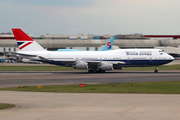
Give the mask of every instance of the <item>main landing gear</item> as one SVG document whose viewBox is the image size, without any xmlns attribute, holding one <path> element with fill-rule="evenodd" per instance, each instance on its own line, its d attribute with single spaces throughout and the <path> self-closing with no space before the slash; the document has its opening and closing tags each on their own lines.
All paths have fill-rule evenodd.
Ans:
<svg viewBox="0 0 180 120">
<path fill-rule="evenodd" d="M 105 73 L 105 70 L 97 69 L 89 69 L 88 72 L 91 73 Z"/>
<path fill-rule="evenodd" d="M 154 72 L 157 73 L 158 73 L 158 66 L 156 66 Z"/>
</svg>

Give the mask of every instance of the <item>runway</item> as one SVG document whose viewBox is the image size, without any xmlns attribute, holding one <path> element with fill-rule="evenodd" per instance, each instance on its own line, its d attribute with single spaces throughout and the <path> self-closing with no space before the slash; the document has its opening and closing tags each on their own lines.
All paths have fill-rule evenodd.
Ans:
<svg viewBox="0 0 180 120">
<path fill-rule="evenodd" d="M 73 120 L 101 120 L 107 120 L 111 119 L 116 120 L 165 120 L 163 119 L 179 120 L 180 116 L 180 95 L 176 94 L 171 95 L 167 94 L 161 95 L 163 94 L 96 94 L 92 93 L 88 94 L 76 93 L 65 93 L 25 92 L 4 91 L 0 91 L 0 103 L 5 103 L 16 104 L 17 107 L 10 109 L 0 110 L 0 119 L 5 120 L 20 119 L 33 120 L 31 119 L 44 120 L 54 119 Z M 0 87 L 16 87 L 20 86 L 43 85 L 64 85 L 84 83 L 85 84 L 97 84 L 116 83 L 139 82 L 166 81 L 180 81 L 180 71 L 168 70 L 160 70 L 159 73 L 155 73 L 152 71 L 130 71 L 120 70 L 118 71 L 110 71 L 106 73 L 87 73 L 87 71 L 59 71 L 54 72 L 50 71 L 42 72 L 37 71 L 35 72 L 24 71 L 18 72 L 0 72 Z"/>
<path fill-rule="evenodd" d="M 130 71 L 121 70 L 117 71 L 112 71 L 105 73 L 87 73 L 87 71 L 73 71 L 49 72 L 27 72 L 0 72 L 0 87 L 14 87 L 23 86 L 42 85 L 63 85 L 78 84 L 82 83 L 87 84 L 98 84 L 117 83 L 137 82 L 144 82 L 163 81 L 180 81 L 180 71 L 168 70 L 162 70 L 158 72 L 160 73 L 155 73 L 152 71 Z"/>
<path fill-rule="evenodd" d="M 8 103 L 15 104 L 18 106 L 15 108 L 3 110 L 0 110 L 0 119 L 3 120 L 23 120 L 21 119 L 28 120 L 179 120 L 180 116 L 180 95 L 154 94 L 95 94 L 67 93 L 54 93 L 32 92 L 20 92 L 0 91 L 0 103 Z"/>
</svg>

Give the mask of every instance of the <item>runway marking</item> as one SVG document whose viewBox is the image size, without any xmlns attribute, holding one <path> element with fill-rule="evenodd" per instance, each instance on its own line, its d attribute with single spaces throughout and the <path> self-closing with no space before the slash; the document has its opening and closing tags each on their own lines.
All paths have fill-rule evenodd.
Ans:
<svg viewBox="0 0 180 120">
<path fill-rule="evenodd" d="M 135 120 L 132 118 L 130 118 L 124 115 L 123 113 L 127 112 L 134 109 L 139 107 L 140 105 L 138 103 L 127 101 L 124 102 L 128 102 L 136 104 L 136 106 L 127 110 L 124 111 L 120 113 L 122 117 L 129 119 Z"/>
</svg>

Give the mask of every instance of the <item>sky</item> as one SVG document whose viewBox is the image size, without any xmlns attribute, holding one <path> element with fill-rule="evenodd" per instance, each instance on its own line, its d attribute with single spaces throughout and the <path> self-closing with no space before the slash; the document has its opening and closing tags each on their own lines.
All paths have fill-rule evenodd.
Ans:
<svg viewBox="0 0 180 120">
<path fill-rule="evenodd" d="M 0 32 L 11 32 L 11 28 L 21 28 L 27 33 L 31 34 L 35 37 L 39 37 L 40 35 L 51 34 L 72 35 L 85 34 L 104 35 L 129 34 L 140 33 L 146 35 L 168 34 L 180 35 L 180 0 L 0 0 Z"/>
</svg>

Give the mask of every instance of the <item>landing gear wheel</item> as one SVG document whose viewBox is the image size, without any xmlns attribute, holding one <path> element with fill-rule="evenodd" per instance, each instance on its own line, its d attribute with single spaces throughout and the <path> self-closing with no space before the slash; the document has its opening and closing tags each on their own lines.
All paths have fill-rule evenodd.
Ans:
<svg viewBox="0 0 180 120">
<path fill-rule="evenodd" d="M 98 71 L 97 69 L 97 73 L 105 73 L 105 70 L 103 70 L 99 69 Z"/>
<path fill-rule="evenodd" d="M 156 73 L 158 73 L 158 67 L 157 65 L 154 71 Z"/>
<path fill-rule="evenodd" d="M 89 69 L 88 71 L 89 73 L 93 73 L 93 70 Z"/>
<path fill-rule="evenodd" d="M 105 70 L 100 71 L 103 73 L 105 73 Z"/>
<path fill-rule="evenodd" d="M 89 69 L 88 72 L 90 73 L 94 73 L 98 71 L 94 69 L 93 69 Z"/>
<path fill-rule="evenodd" d="M 155 73 L 158 73 L 158 70 L 154 70 Z"/>
<path fill-rule="evenodd" d="M 99 70 L 96 70 L 96 73 L 101 73 L 101 69 L 97 69 Z"/>
</svg>

